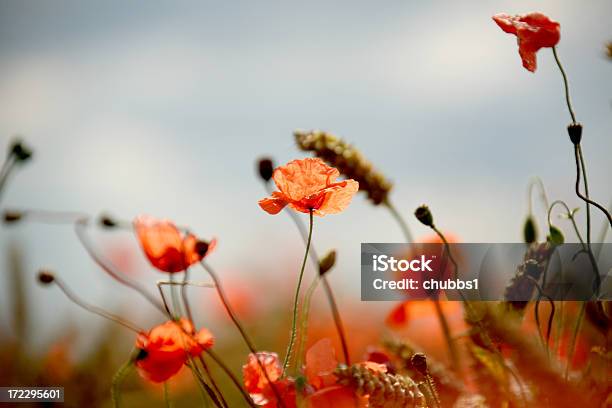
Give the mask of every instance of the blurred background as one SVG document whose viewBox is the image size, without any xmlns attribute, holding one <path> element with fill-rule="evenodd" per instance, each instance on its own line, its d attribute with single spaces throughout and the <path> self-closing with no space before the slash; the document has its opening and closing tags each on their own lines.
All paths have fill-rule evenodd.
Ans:
<svg viewBox="0 0 612 408">
<path fill-rule="evenodd" d="M 573 207 L 581 205 L 573 193 L 575 173 L 573 153 L 565 128 L 569 122 L 560 75 L 548 48 L 538 52 L 538 70 L 534 75 L 522 69 L 515 38 L 500 31 L 490 17 L 497 12 L 519 13 L 540 10 L 561 23 L 562 38 L 557 50 L 570 78 L 574 108 L 585 129 L 583 142 L 592 197 L 606 205 L 612 197 L 612 106 L 612 63 L 606 59 L 605 46 L 612 38 L 610 1 L 436 2 L 308 2 L 304 3 L 153 1 L 143 2 L 1 1 L 0 5 L 0 138 L 5 149 L 14 135 L 21 135 L 36 152 L 33 160 L 14 174 L 2 196 L 1 208 L 33 208 L 108 213 L 127 219 L 143 213 L 172 219 L 191 228 L 205 238 L 218 237 L 219 247 L 209 260 L 244 303 L 242 314 L 252 313 L 253 329 L 261 335 L 267 325 L 281 325 L 290 316 L 269 318 L 269 309 L 288 309 L 304 245 L 287 215 L 269 216 L 256 205 L 266 193 L 255 172 L 255 159 L 268 154 L 280 164 L 306 155 L 295 148 L 292 130 L 318 128 L 339 135 L 359 148 L 395 185 L 392 198 L 418 238 L 429 233 L 411 215 L 415 207 L 426 202 L 434 212 L 438 226 L 466 242 L 518 242 L 527 208 L 526 186 L 531 175 L 541 176 L 551 199 L 564 199 Z M 34 352 L 64 335 L 69 325 L 80 332 L 70 349 L 78 357 L 109 329 L 97 319 L 69 303 L 58 290 L 38 287 L 34 278 L 40 266 L 54 269 L 89 302 L 129 316 L 145 325 L 160 321 L 148 304 L 100 272 L 80 246 L 70 227 L 27 224 L 0 227 L 0 277 L 7 280 L 17 264 L 24 286 L 0 285 L 0 334 L 14 335 L 12 305 L 18 292 L 26 297 L 28 318 L 21 344 Z M 320 253 L 335 247 L 338 251 L 338 265 L 331 278 L 344 311 L 373 315 L 360 324 L 380 321 L 392 304 L 359 303 L 359 258 L 360 242 L 402 242 L 401 232 L 385 209 L 374 207 L 360 193 L 345 213 L 316 220 L 313 243 Z M 147 264 L 131 234 L 106 231 L 95 235 L 101 252 L 135 276 L 152 282 L 162 277 Z M 222 336 L 235 337 L 211 293 L 193 293 L 198 317 Z M 600 232 L 603 219 L 594 211 L 594 232 Z M 576 241 L 567 223 L 561 223 L 568 241 Z M 330 319 L 324 301 L 320 300 L 321 319 Z M 129 333 L 120 359 L 127 357 L 131 342 Z M 536 213 L 541 221 L 545 210 L 536 204 Z M 275 339 L 262 339 L 264 345 L 275 345 Z M 269 292 L 279 293 L 271 304 Z"/>
</svg>

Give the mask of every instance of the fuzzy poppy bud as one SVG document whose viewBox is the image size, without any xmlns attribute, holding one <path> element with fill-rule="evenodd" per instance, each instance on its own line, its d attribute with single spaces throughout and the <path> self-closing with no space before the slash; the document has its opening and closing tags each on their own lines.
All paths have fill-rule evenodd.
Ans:
<svg viewBox="0 0 612 408">
<path fill-rule="evenodd" d="M 582 125 L 579 123 L 571 123 L 567 128 L 570 139 L 573 144 L 576 145 L 580 144 L 582 136 Z"/>
<path fill-rule="evenodd" d="M 30 159 L 32 155 L 32 151 L 19 140 L 15 140 L 10 149 L 11 154 L 15 156 L 18 161 L 24 162 Z"/>
<path fill-rule="evenodd" d="M 195 251 L 200 257 L 204 257 L 207 253 L 210 247 L 210 243 L 200 240 L 196 242 L 195 247 Z"/>
<path fill-rule="evenodd" d="M 259 174 L 262 179 L 267 182 L 272 178 L 274 170 L 274 165 L 273 161 L 269 158 L 263 158 L 259 160 L 258 164 L 258 168 Z"/>
<path fill-rule="evenodd" d="M 536 241 L 537 239 L 537 231 L 535 222 L 532 216 L 530 215 L 529 215 L 526 220 L 523 229 L 523 234 L 524 242 L 528 244 L 530 244 Z"/>
<path fill-rule="evenodd" d="M 319 262 L 319 275 L 322 276 L 330 270 L 332 269 L 335 264 L 336 258 L 336 251 L 334 250 L 330 250 Z"/>
<path fill-rule="evenodd" d="M 5 211 L 4 216 L 4 222 L 7 223 L 13 223 L 21 220 L 21 219 L 23 215 L 21 212 L 15 211 Z"/>
<path fill-rule="evenodd" d="M 555 245 L 559 245 L 564 243 L 564 236 L 560 229 L 556 227 L 553 225 L 551 225 L 549 230 L 549 234 L 547 238 L 547 239 L 550 243 Z"/>
<path fill-rule="evenodd" d="M 99 219 L 99 224 L 104 227 L 109 228 L 113 228 L 117 226 L 117 222 L 111 217 L 107 215 L 101 215 Z"/>
<path fill-rule="evenodd" d="M 38 281 L 43 284 L 46 285 L 50 284 L 50 283 L 54 282 L 55 278 L 53 274 L 51 272 L 44 270 L 43 270 L 39 272 L 38 277 Z"/>
<path fill-rule="evenodd" d="M 422 205 L 416 209 L 414 213 L 415 217 L 423 224 L 427 226 L 432 227 L 433 225 L 433 217 L 427 205 Z"/>
</svg>

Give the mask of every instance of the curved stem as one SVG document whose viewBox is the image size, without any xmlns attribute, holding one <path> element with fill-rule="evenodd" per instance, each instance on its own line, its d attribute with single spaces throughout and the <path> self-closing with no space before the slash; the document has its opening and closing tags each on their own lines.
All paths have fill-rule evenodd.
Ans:
<svg viewBox="0 0 612 408">
<path fill-rule="evenodd" d="M 99 265 L 106 273 L 119 282 L 136 291 L 149 301 L 155 307 L 164 314 L 166 313 L 164 306 L 155 298 L 137 283 L 129 279 L 122 273 L 115 269 L 113 265 L 107 263 L 97 254 L 87 236 L 84 230 L 89 218 L 80 218 L 74 224 L 76 233 L 81 243 L 95 263 Z"/>
<path fill-rule="evenodd" d="M 62 280 L 57 277 L 55 277 L 53 282 L 56 284 L 65 295 L 69 299 L 74 303 L 87 311 L 112 321 L 121 325 L 137 333 L 142 333 L 145 331 L 134 324 L 129 322 L 122 318 L 96 306 L 90 305 L 82 300 L 64 284 Z"/>
<path fill-rule="evenodd" d="M 249 394 L 245 391 L 240 382 L 225 363 L 221 359 L 218 355 L 209 349 L 205 351 L 226 374 L 237 388 L 248 404 L 253 408 L 257 407 L 251 398 Z"/>
<path fill-rule="evenodd" d="M 293 312 L 291 334 L 284 361 L 283 368 L 283 375 L 285 375 L 287 369 L 291 358 L 293 348 L 297 334 L 298 305 L 299 301 L 299 296 L 304 273 L 312 238 L 313 222 L 313 211 L 310 209 L 309 216 L 309 230 L 305 253 L 303 259 L 298 279 L 298 281 L 293 304 Z"/>
<path fill-rule="evenodd" d="M 389 210 L 391 214 L 394 218 L 400 227 L 405 238 L 411 244 L 414 240 L 411 232 L 406 222 L 399 212 L 391 202 L 391 201 L 387 199 L 383 203 Z"/>
<path fill-rule="evenodd" d="M 308 333 L 309 313 L 311 300 L 320 280 L 320 276 L 317 275 L 307 290 L 302 303 L 302 310 L 300 334 L 300 339 L 298 343 L 297 359 L 296 364 L 295 371 L 298 375 L 303 362 L 305 348 L 307 341 L 308 337 Z"/>
<path fill-rule="evenodd" d="M 120 387 L 125 378 L 130 372 L 133 365 L 133 359 L 131 359 L 123 364 L 116 373 L 113 377 L 111 385 L 111 398 L 114 408 L 120 408 Z"/>
<path fill-rule="evenodd" d="M 206 263 L 202 260 L 200 263 L 210 275 L 214 283 L 221 301 L 230 318 L 239 331 L 242 337 L 250 351 L 255 357 L 258 363 L 258 364 L 270 386 L 278 403 L 281 408 L 287 408 L 275 384 L 271 380 L 267 370 L 261 361 L 258 355 L 257 350 L 252 341 L 241 324 L 231 306 L 219 279 L 214 270 Z"/>
<path fill-rule="evenodd" d="M 205 374 L 212 385 L 214 391 L 219 399 L 220 403 L 225 407 L 227 408 L 229 407 L 219 387 L 213 377 L 202 355 L 199 355 L 198 358 L 204 370 Z"/>
<path fill-rule="evenodd" d="M 336 329 L 338 335 L 341 343 L 345 364 L 350 365 L 350 357 L 348 349 L 347 341 L 343 323 L 335 297 L 332 288 L 326 275 L 322 275 L 322 280 L 325 294 L 329 304 Z M 294 211 L 286 211 L 296 226 L 306 246 L 308 239 L 308 232 L 300 218 Z M 309 256 L 311 260 L 316 271 L 319 266 L 319 258 L 313 245 L 311 246 Z M 270 188 L 267 182 L 265 186 L 268 193 L 271 194 L 273 190 Z"/>
<path fill-rule="evenodd" d="M 563 79 L 565 92 L 565 97 L 567 106 L 571 119 L 574 124 L 576 123 L 576 117 L 572 107 L 570 96 L 568 79 L 564 69 L 559 59 L 557 54 L 556 47 L 552 47 L 552 50 L 555 60 L 560 71 Z"/>
<path fill-rule="evenodd" d="M 550 206 L 547 213 L 547 220 L 549 227 L 552 225 L 551 218 L 553 208 L 557 205 L 561 205 L 567 210 L 567 215 L 571 222 L 578 239 L 582 246 L 585 251 L 588 250 L 586 246 L 579 230 L 573 214 L 568 205 L 564 201 L 560 200 L 555 200 Z"/>
</svg>

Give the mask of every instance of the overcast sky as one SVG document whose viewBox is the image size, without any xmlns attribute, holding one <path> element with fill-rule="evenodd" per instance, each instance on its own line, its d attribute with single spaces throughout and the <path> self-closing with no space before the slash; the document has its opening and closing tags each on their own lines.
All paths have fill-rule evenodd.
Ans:
<svg viewBox="0 0 612 408">
<path fill-rule="evenodd" d="M 238 2 L 0 1 L 0 137 L 4 148 L 13 134 L 22 134 L 36 152 L 35 160 L 15 174 L 2 198 L 2 206 L 84 211 L 94 214 L 105 210 L 128 219 L 143 212 L 187 224 L 204 237 L 218 236 L 220 244 L 211 262 L 230 276 L 255 278 L 253 270 L 285 275 L 290 286 L 296 277 L 302 246 L 287 216 L 269 216 L 258 208 L 257 200 L 266 194 L 254 174 L 254 158 L 270 154 L 280 163 L 304 156 L 293 146 L 292 129 L 319 128 L 336 133 L 355 145 L 396 184 L 391 198 L 407 217 L 416 237 L 428 233 L 411 219 L 413 208 L 428 202 L 440 227 L 469 242 L 518 242 L 526 209 L 525 188 L 530 176 L 542 176 L 551 198 L 565 199 L 572 207 L 580 204 L 572 193 L 574 176 L 573 152 L 564 127 L 569 123 L 560 76 L 549 49 L 540 51 L 535 75 L 522 69 L 515 38 L 502 32 L 489 17 L 498 12 L 521 13 L 539 9 L 562 23 L 559 54 L 570 77 L 575 110 L 584 127 L 584 145 L 593 197 L 605 204 L 612 198 L 612 114 L 612 62 L 605 60 L 604 44 L 612 39 L 611 1 L 367 2 Z M 68 228 L 27 226 L 1 230 L 0 243 L 5 250 L 12 241 L 22 244 L 27 256 L 25 272 L 31 280 L 40 266 L 54 267 L 93 302 L 109 303 L 107 295 L 118 293 L 118 300 L 128 293 L 97 271 Z M 384 209 L 374 208 L 360 194 L 345 213 L 316 220 L 315 243 L 320 252 L 333 247 L 339 249 L 339 268 L 333 281 L 348 298 L 358 297 L 359 242 L 402 241 L 400 231 Z M 32 286 L 39 312 L 54 303 L 60 317 L 66 312 L 82 317 L 56 293 Z M 128 235 L 120 240 L 136 250 Z M 596 232 L 603 219 L 595 215 Z M 111 238 L 106 233 L 102 249 Z"/>
</svg>

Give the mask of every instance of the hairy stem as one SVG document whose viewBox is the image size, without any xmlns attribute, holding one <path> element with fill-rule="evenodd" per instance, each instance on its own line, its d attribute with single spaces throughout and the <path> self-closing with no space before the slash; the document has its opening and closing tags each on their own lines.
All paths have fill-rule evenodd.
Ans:
<svg viewBox="0 0 612 408">
<path fill-rule="evenodd" d="M 297 334 L 297 324 L 298 316 L 299 298 L 303 277 L 312 239 L 313 223 L 313 211 L 310 209 L 309 216 L 309 229 L 305 252 L 300 271 L 293 304 L 293 309 L 292 324 L 289 343 L 287 349 L 283 367 L 283 374 L 285 374 L 291 359 L 293 348 Z"/>
</svg>

